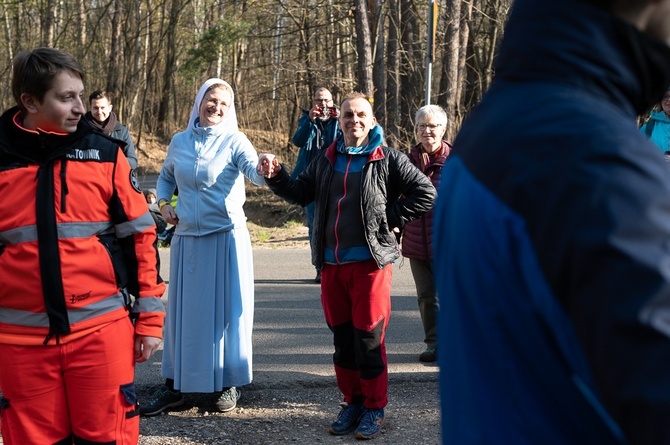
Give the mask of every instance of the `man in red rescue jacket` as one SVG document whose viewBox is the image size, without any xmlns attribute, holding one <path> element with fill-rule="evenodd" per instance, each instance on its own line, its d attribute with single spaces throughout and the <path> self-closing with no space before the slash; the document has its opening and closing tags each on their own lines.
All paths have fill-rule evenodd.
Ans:
<svg viewBox="0 0 670 445">
<path fill-rule="evenodd" d="M 160 298 L 166 288 L 158 274 L 155 226 L 133 172 L 117 144 L 91 128 L 82 118 L 86 110 L 82 102 L 84 71 L 69 55 L 55 49 L 40 48 L 17 55 L 13 67 L 12 92 L 17 105 L 0 116 L 0 299 L 0 403 L 1 433 L 5 444 L 81 444 L 138 443 L 139 421 L 134 385 L 134 363 L 146 361 L 160 345 L 165 310 Z M 132 304 L 128 293 L 137 296 Z"/>
</svg>

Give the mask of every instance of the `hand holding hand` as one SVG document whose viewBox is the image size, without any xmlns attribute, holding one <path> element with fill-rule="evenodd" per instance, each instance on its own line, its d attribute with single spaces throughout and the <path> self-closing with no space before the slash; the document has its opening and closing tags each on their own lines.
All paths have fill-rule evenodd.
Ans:
<svg viewBox="0 0 670 445">
<path fill-rule="evenodd" d="M 275 155 L 268 153 L 263 153 L 259 155 L 259 160 L 257 168 L 258 173 L 267 178 L 272 178 L 277 175 L 280 170 L 281 172 L 281 166 L 278 160 Z"/>
</svg>

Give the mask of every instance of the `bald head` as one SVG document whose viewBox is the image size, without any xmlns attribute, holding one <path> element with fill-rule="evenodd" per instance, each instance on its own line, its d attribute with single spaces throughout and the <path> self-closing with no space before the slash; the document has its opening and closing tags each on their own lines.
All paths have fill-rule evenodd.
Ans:
<svg viewBox="0 0 670 445">
<path fill-rule="evenodd" d="M 354 93 L 347 96 L 344 100 L 341 107 L 339 122 L 340 127 L 343 133 L 344 140 L 347 146 L 352 147 L 360 147 L 367 144 L 369 131 L 376 125 L 376 120 L 373 114 L 372 107 L 366 96 L 360 93 Z"/>
</svg>

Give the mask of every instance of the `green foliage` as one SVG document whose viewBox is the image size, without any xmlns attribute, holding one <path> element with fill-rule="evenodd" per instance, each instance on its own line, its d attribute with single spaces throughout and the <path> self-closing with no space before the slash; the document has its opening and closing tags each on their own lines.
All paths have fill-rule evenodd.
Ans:
<svg viewBox="0 0 670 445">
<path fill-rule="evenodd" d="M 260 228 L 256 231 L 256 235 L 258 242 L 265 243 L 269 242 L 272 238 L 272 234 L 271 231 L 266 228 Z"/>
<path fill-rule="evenodd" d="M 188 55 L 184 64 L 181 68 L 181 72 L 187 77 L 196 76 L 206 70 L 217 56 L 223 49 L 232 47 L 235 43 L 246 37 L 252 24 L 243 20 L 231 18 L 226 18 L 218 21 L 216 24 L 205 31 L 200 38 L 196 47 L 188 50 Z"/>
<path fill-rule="evenodd" d="M 306 224 L 304 222 L 300 221 L 293 220 L 289 220 L 284 223 L 283 226 L 286 229 L 293 229 L 298 227 L 302 227 Z"/>
</svg>

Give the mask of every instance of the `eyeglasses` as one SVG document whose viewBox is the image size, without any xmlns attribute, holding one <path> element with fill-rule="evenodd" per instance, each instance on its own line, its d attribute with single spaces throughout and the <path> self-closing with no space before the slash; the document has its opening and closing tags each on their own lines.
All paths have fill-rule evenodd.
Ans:
<svg viewBox="0 0 670 445">
<path fill-rule="evenodd" d="M 207 105 L 210 106 L 215 106 L 221 105 L 223 109 L 227 109 L 230 108 L 230 104 L 227 103 L 223 101 L 219 101 L 215 99 L 211 99 L 207 100 Z"/>
<path fill-rule="evenodd" d="M 670 94 L 669 96 L 665 96 L 662 98 L 662 102 L 666 102 L 670 100 Z"/>
<path fill-rule="evenodd" d="M 432 131 L 435 131 L 437 128 L 442 126 L 442 124 L 419 124 L 417 127 L 419 131 L 424 131 L 428 129 Z"/>
</svg>

